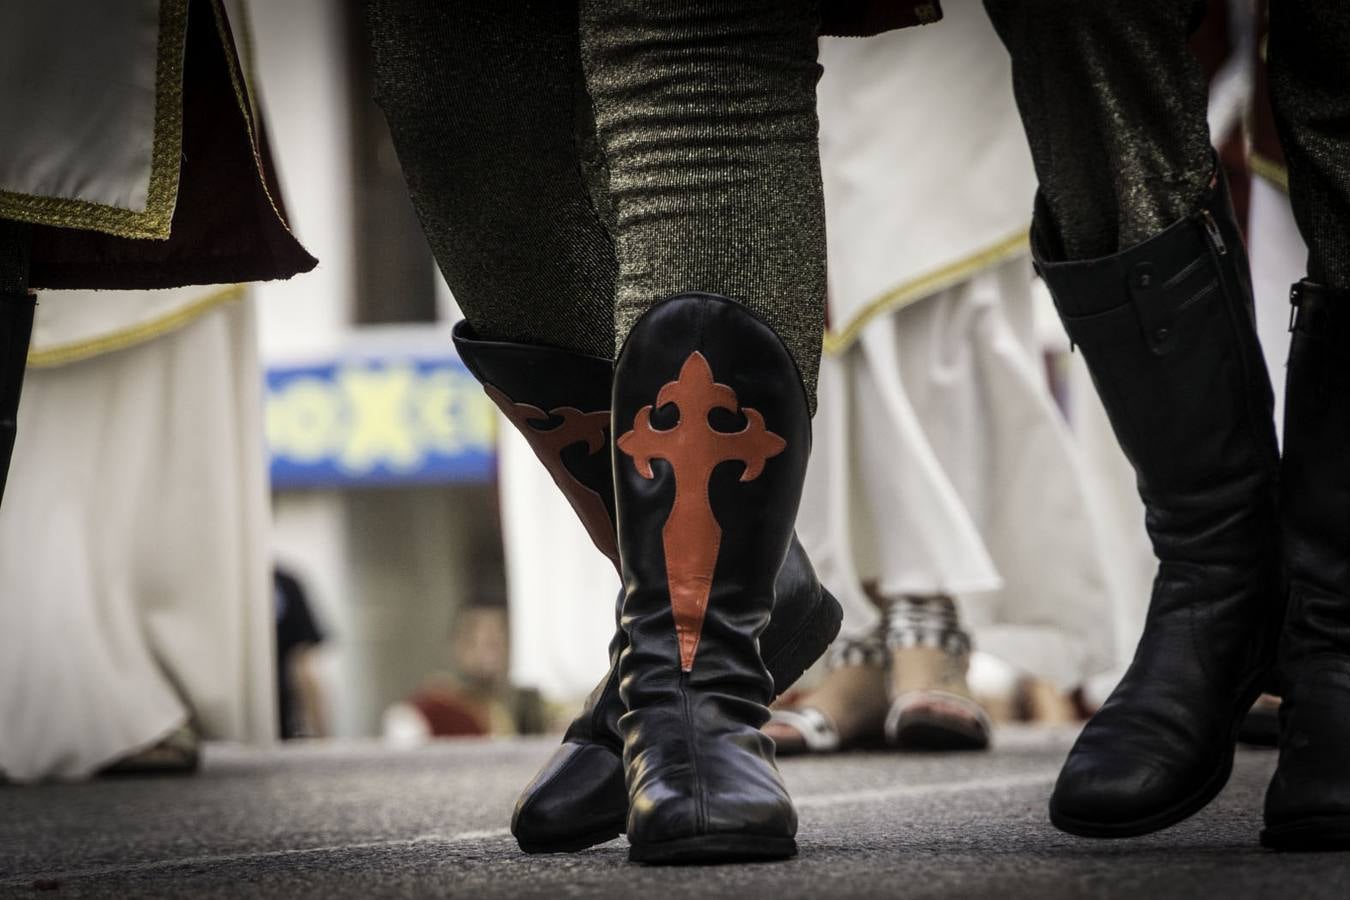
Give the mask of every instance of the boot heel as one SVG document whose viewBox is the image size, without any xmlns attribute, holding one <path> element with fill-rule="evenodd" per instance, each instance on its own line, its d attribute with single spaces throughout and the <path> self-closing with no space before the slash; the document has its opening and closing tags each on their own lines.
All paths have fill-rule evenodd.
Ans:
<svg viewBox="0 0 1350 900">
<path fill-rule="evenodd" d="M 837 600 L 821 586 L 811 611 L 803 617 L 799 625 L 765 662 L 775 686 L 775 695 L 780 695 L 795 683 L 826 651 L 838 635 L 842 624 L 842 608 Z"/>
</svg>

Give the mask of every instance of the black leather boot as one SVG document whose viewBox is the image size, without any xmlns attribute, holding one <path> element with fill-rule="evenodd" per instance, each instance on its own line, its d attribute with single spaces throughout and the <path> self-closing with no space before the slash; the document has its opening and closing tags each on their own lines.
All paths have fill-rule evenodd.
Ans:
<svg viewBox="0 0 1350 900">
<path fill-rule="evenodd" d="M 1294 286 L 1291 348 L 1288 362 L 1283 456 L 1280 492 L 1289 605 L 1280 647 L 1280 670 L 1283 693 L 1279 765 L 1266 795 L 1263 845 L 1284 850 L 1350 849 L 1350 290 L 1334 290 L 1304 281 Z"/>
<path fill-rule="evenodd" d="M 26 293 L 16 294 L 0 294 L 0 501 L 2 501 L 17 430 L 17 417 L 36 304 L 34 298 Z"/>
<path fill-rule="evenodd" d="M 774 742 L 761 732 L 775 688 L 760 655 L 759 638 L 774 611 L 775 577 L 790 547 L 811 439 L 806 395 L 793 361 L 776 334 L 739 304 L 709 294 L 686 294 L 662 301 L 637 321 L 616 364 L 614 401 L 616 494 L 619 517 L 619 540 L 626 592 L 622 622 L 630 642 L 620 658 L 621 692 L 629 711 L 621 719 L 629 805 L 627 827 L 631 861 L 667 863 L 784 858 L 795 854 L 796 814 L 774 763 Z"/>
<path fill-rule="evenodd" d="M 615 530 L 610 423 L 613 364 L 607 360 L 540 346 L 479 340 L 464 321 L 455 327 L 454 338 L 459 355 L 511 421 L 520 429 L 571 503 L 599 549 L 618 566 Z M 573 852 L 614 838 L 624 832 L 628 809 L 618 720 L 626 710 L 619 695 L 618 657 L 627 644 L 626 634 L 618 627 L 609 648 L 610 668 L 565 733 L 562 744 L 520 796 L 513 815 L 512 832 L 525 853 Z M 777 693 L 789 687 L 827 648 L 839 630 L 842 612 L 836 600 L 822 589 L 802 548 L 795 540 L 778 576 L 776 612 L 760 643 Z"/>
<path fill-rule="evenodd" d="M 1032 247 L 1071 340 L 1081 349 L 1121 447 L 1136 471 L 1149 533 L 1160 564 L 1142 637 L 1126 676 L 1084 729 L 1064 764 L 1050 803 L 1050 820 L 1063 831 L 1090 837 L 1122 837 L 1147 833 L 1178 822 L 1201 809 L 1221 790 L 1230 774 L 1237 732 L 1273 661 L 1281 614 L 1275 496 L 1277 461 L 1271 390 L 1257 340 L 1246 255 L 1221 177 L 1196 212 L 1146 242 L 1106 258 L 1056 263 L 1052 228 L 1044 209 L 1038 209 Z"/>
</svg>

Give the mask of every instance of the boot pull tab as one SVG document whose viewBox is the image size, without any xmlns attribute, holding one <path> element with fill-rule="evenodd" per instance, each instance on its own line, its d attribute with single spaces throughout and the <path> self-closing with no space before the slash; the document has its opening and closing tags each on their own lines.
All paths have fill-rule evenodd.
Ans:
<svg viewBox="0 0 1350 900">
<path fill-rule="evenodd" d="M 1303 305 L 1303 287 L 1302 282 L 1296 282 L 1291 286 L 1290 293 L 1290 302 L 1291 306 L 1288 327 L 1288 332 L 1292 333 L 1296 330 L 1299 318 Z"/>
<path fill-rule="evenodd" d="M 1172 316 L 1165 303 L 1155 294 L 1158 283 L 1153 264 L 1149 262 L 1140 262 L 1131 267 L 1128 279 L 1128 292 L 1146 343 L 1151 353 L 1156 356 L 1165 356 L 1177 346 L 1176 330 L 1172 324 Z"/>
</svg>

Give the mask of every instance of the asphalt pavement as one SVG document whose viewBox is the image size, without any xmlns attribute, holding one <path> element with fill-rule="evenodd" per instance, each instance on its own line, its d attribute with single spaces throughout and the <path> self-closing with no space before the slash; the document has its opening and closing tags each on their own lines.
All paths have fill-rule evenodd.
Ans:
<svg viewBox="0 0 1350 900">
<path fill-rule="evenodd" d="M 516 793 L 551 750 L 553 741 L 457 741 L 397 752 L 376 744 L 320 743 L 265 750 L 211 745 L 202 772 L 190 777 L 112 778 L 71 785 L 0 786 L 0 897 L 267 897 L 700 898 L 856 898 L 869 897 L 1078 898 L 1350 898 L 1350 854 L 1279 855 L 1259 848 L 1260 801 L 1275 760 L 1271 752 L 1243 751 L 1229 787 L 1205 812 L 1161 834 L 1115 842 L 1076 838 L 1054 831 L 1045 818 L 1045 801 L 1072 735 L 1062 731 L 1002 730 L 992 753 L 946 755 L 856 754 L 782 762 L 783 772 L 800 809 L 799 858 L 782 863 L 653 869 L 628 863 L 623 839 L 577 854 L 531 858 L 520 853 L 506 828 Z"/>
</svg>

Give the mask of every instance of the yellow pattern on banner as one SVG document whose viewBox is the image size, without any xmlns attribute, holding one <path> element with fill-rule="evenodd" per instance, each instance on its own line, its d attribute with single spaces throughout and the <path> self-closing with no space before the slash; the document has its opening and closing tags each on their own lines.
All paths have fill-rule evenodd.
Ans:
<svg viewBox="0 0 1350 900">
<path fill-rule="evenodd" d="M 495 449 L 496 425 L 495 407 L 474 380 L 464 372 L 448 368 L 420 369 L 409 360 L 381 366 L 340 365 L 330 378 L 319 374 L 294 377 L 268 395 L 265 413 L 267 436 L 272 453 L 299 465 L 331 464 L 346 474 L 360 477 L 382 466 L 397 474 L 419 470 L 429 456 L 452 456 L 472 452 L 492 453 Z"/>
</svg>

